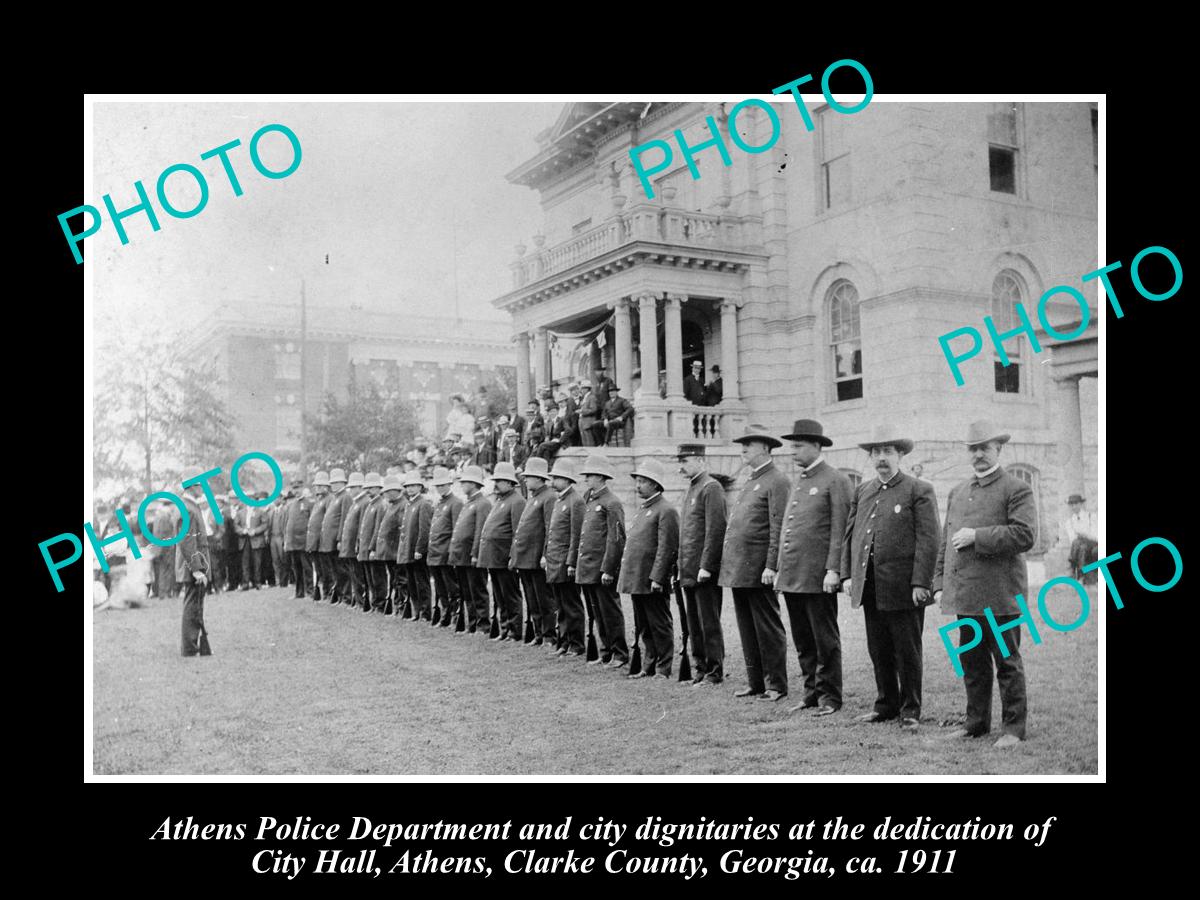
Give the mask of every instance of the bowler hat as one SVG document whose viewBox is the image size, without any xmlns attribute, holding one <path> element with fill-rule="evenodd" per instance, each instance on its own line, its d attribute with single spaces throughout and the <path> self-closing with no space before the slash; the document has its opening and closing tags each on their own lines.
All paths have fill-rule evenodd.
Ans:
<svg viewBox="0 0 1200 900">
<path fill-rule="evenodd" d="M 462 472 L 458 477 L 459 481 L 474 483 L 482 487 L 485 482 L 485 477 L 482 468 L 477 465 L 469 465 L 464 468 Z"/>
<path fill-rule="evenodd" d="M 323 470 L 317 472 L 313 480 L 313 486 L 329 486 L 331 482 L 329 473 Z"/>
<path fill-rule="evenodd" d="M 782 436 L 784 440 L 810 440 L 815 441 L 824 447 L 832 446 L 832 440 L 823 434 L 823 426 L 815 420 L 801 419 L 795 421 L 791 433 Z"/>
<path fill-rule="evenodd" d="M 1069 504 L 1082 503 L 1086 502 L 1084 497 L 1078 494 L 1072 494 L 1068 497 L 1067 502 Z"/>
<path fill-rule="evenodd" d="M 875 446 L 893 445 L 903 454 L 907 454 L 912 451 L 914 444 L 912 440 L 901 436 L 898 427 L 891 425 L 885 424 L 875 426 L 869 441 L 858 443 L 861 448 L 868 451 Z"/>
<path fill-rule="evenodd" d="M 760 441 L 765 443 L 772 448 L 777 448 L 782 446 L 782 442 L 775 436 L 770 434 L 764 426 L 756 424 L 749 424 L 745 426 L 743 434 L 737 437 L 733 438 L 733 442 L 742 444 L 752 441 Z"/>
<path fill-rule="evenodd" d="M 454 480 L 454 476 L 449 469 L 443 466 L 436 466 L 433 471 L 432 483 L 437 486 L 452 484 Z"/>
<path fill-rule="evenodd" d="M 547 461 L 542 457 L 531 457 L 526 462 L 521 473 L 527 477 L 535 477 L 545 479 L 549 479 L 549 469 Z"/>
<path fill-rule="evenodd" d="M 335 468 L 329 472 L 329 484 L 340 482 L 343 483 L 347 483 L 347 477 L 343 469 Z"/>
<path fill-rule="evenodd" d="M 403 480 L 402 484 L 404 487 L 413 486 L 418 486 L 424 488 L 425 485 L 418 471 L 414 470 L 408 473 Z"/>
<path fill-rule="evenodd" d="M 493 481 L 504 480 L 517 484 L 518 480 L 516 473 L 515 468 L 511 462 L 502 461 L 495 464 L 492 477 Z"/>
<path fill-rule="evenodd" d="M 400 490 L 402 486 L 402 482 L 398 475 L 394 474 L 390 474 L 385 476 L 382 482 L 382 487 L 384 491 L 395 490 Z"/>
<path fill-rule="evenodd" d="M 593 474 L 602 476 L 609 479 L 614 479 L 616 474 L 607 458 L 598 454 L 594 454 L 586 458 L 584 465 L 579 468 L 579 475 L 586 475 Z"/>
<path fill-rule="evenodd" d="M 550 473 L 550 478 L 560 477 L 568 480 L 574 483 L 578 481 L 578 477 L 571 462 L 564 458 L 556 459 L 553 469 Z"/>
<path fill-rule="evenodd" d="M 705 445 L 699 444 L 682 444 L 678 446 L 677 459 L 694 456 L 703 457 L 706 455 L 706 450 Z"/>
<path fill-rule="evenodd" d="M 380 473 L 376 472 L 368 472 L 363 483 L 364 488 L 377 487 L 382 487 L 382 479 Z"/>
<path fill-rule="evenodd" d="M 354 471 L 349 476 L 348 483 L 348 487 L 364 486 L 364 475 L 360 472 Z"/>
<path fill-rule="evenodd" d="M 645 458 L 639 464 L 633 473 L 633 478 L 638 476 L 652 480 L 661 488 L 665 487 L 666 481 L 666 467 L 659 460 L 652 458 Z"/>
<path fill-rule="evenodd" d="M 981 444 L 994 440 L 1002 444 L 1010 441 L 1010 434 L 1001 432 L 991 420 L 984 419 L 972 423 L 968 428 L 967 436 L 964 443 L 970 446 Z"/>
</svg>

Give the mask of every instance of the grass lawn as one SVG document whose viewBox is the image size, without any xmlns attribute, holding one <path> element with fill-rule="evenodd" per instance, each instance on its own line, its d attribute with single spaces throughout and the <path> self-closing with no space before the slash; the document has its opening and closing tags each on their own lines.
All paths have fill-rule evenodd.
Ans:
<svg viewBox="0 0 1200 900">
<path fill-rule="evenodd" d="M 732 693 L 746 684 L 732 602 L 727 595 L 724 613 L 728 676 L 724 685 L 692 688 L 662 677 L 629 681 L 613 670 L 548 657 L 543 647 L 489 643 L 487 639 L 293 598 L 289 587 L 206 597 L 206 622 L 215 656 L 185 659 L 179 655 L 181 600 L 150 601 L 146 608 L 94 614 L 94 770 L 96 774 L 430 774 L 434 775 L 735 774 L 1012 774 L 1097 773 L 1097 609 L 1079 630 L 1063 634 L 1043 628 L 1041 646 L 1022 635 L 1030 712 L 1027 741 L 1012 750 L 994 750 L 988 738 L 946 743 L 937 721 L 964 712 L 964 696 L 936 629 L 948 620 L 932 606 L 925 625 L 924 719 L 919 733 L 904 732 L 894 723 L 875 725 L 852 721 L 874 703 L 874 684 L 860 612 L 842 605 L 845 707 L 838 714 L 818 719 L 785 711 L 800 698 L 800 674 L 794 651 L 789 656 L 790 697 L 777 703 L 733 698 Z M 1072 591 L 1060 588 L 1051 595 L 1050 609 L 1062 623 L 1076 619 L 1079 606 Z M 629 639 L 634 617 L 625 597 Z M 1000 712 L 998 696 L 993 707 L 995 735 Z"/>
</svg>

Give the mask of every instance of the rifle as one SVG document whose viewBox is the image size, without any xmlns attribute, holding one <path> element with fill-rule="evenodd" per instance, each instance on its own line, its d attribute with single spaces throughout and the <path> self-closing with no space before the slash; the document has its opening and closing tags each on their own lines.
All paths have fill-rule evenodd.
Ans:
<svg viewBox="0 0 1200 900">
<path fill-rule="evenodd" d="M 688 648 L 688 642 L 690 636 L 682 587 L 677 576 L 674 580 L 674 591 L 681 624 L 681 640 L 682 646 L 678 680 L 681 682 L 686 681 L 691 681 L 692 677 Z"/>
<path fill-rule="evenodd" d="M 585 610 L 587 614 L 588 622 L 588 636 L 586 652 L 586 660 L 590 662 L 600 658 L 594 633 L 594 624 L 595 612 L 589 597 L 585 593 Z"/>
<path fill-rule="evenodd" d="M 629 674 L 631 676 L 641 671 L 642 667 L 641 650 L 640 639 L 642 631 L 642 619 L 639 605 L 634 599 L 633 604 L 633 609 L 635 624 L 634 646 L 632 651 L 630 663 Z"/>
</svg>

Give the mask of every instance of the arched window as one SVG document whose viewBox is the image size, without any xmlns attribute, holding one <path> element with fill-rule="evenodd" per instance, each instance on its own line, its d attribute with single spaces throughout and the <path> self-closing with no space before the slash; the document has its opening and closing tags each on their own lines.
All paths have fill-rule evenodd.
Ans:
<svg viewBox="0 0 1200 900">
<path fill-rule="evenodd" d="M 830 338 L 835 400 L 839 402 L 863 397 L 859 301 L 857 289 L 849 281 L 839 280 L 832 285 L 827 296 L 827 302 L 830 313 Z"/>
<path fill-rule="evenodd" d="M 1038 471 L 1030 465 L 1018 463 L 1006 467 L 1007 471 L 1014 476 L 1029 485 L 1033 493 L 1036 513 L 1036 521 L 1034 533 L 1034 543 L 1033 552 L 1041 551 L 1041 532 L 1042 506 L 1040 492 L 1040 480 Z"/>
<path fill-rule="evenodd" d="M 991 316 L 998 332 L 1003 333 L 1017 328 L 1021 321 L 1016 311 L 1016 303 L 1023 304 L 1027 294 L 1023 281 L 1017 273 L 1011 270 L 1002 270 L 995 278 L 992 285 Z M 1023 368 L 1027 360 L 1026 337 L 1018 335 L 1005 341 L 1004 346 L 1010 363 L 1006 367 L 997 351 L 994 360 L 994 384 L 996 393 L 1019 394 L 1027 391 L 1028 378 L 1022 379 Z"/>
</svg>

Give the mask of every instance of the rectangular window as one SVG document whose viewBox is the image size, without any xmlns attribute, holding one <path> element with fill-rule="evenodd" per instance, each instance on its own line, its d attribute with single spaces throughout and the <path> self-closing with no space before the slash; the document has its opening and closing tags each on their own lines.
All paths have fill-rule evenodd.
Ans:
<svg viewBox="0 0 1200 900">
<path fill-rule="evenodd" d="M 989 162 L 990 184 L 991 190 L 1012 194 L 1016 194 L 1016 180 L 1015 176 L 1016 156 L 1016 151 L 1006 148 L 993 146 L 989 146 Z"/>
<path fill-rule="evenodd" d="M 850 156 L 849 145 L 845 131 L 845 117 L 826 109 L 821 114 L 818 121 L 820 132 L 819 142 L 821 165 L 821 202 L 822 210 L 847 206 L 852 198 Z"/>
<path fill-rule="evenodd" d="M 855 340 L 836 344 L 834 348 L 836 392 L 838 402 L 863 397 L 861 341 Z"/>
<path fill-rule="evenodd" d="M 276 379 L 299 380 L 301 376 L 300 369 L 300 355 L 298 347 L 289 343 L 287 345 L 275 345 L 275 357 Z"/>
<path fill-rule="evenodd" d="M 991 191 L 1007 193 L 1015 195 L 1019 193 L 1017 185 L 1019 141 L 1018 106 L 1012 103 L 994 103 L 987 119 L 989 149 L 988 156 L 990 187 Z"/>
<path fill-rule="evenodd" d="M 1006 368 L 998 358 L 994 363 L 995 392 L 999 393 L 1020 394 L 1020 364 L 1014 361 Z"/>
</svg>

